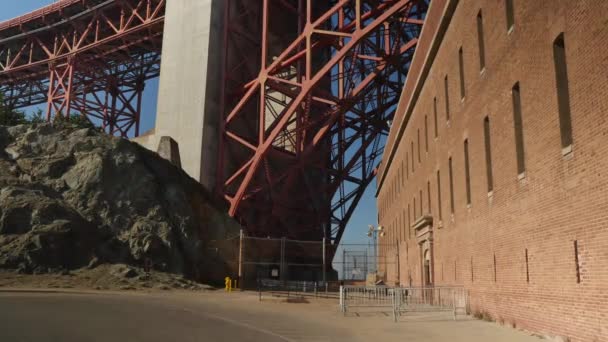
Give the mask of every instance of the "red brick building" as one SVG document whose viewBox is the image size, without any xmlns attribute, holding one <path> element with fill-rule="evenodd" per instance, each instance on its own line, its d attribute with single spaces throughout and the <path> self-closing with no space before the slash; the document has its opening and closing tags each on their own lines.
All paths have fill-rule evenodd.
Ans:
<svg viewBox="0 0 608 342">
<path fill-rule="evenodd" d="M 388 281 L 408 285 L 464 285 L 470 293 L 471 311 L 488 313 L 493 319 L 545 334 L 567 337 L 574 341 L 608 341 L 608 0 L 433 0 L 391 131 L 378 177 L 379 222 L 386 230 L 383 243 L 394 243 L 396 248 L 383 248 L 380 253 L 386 256 L 399 254 L 398 266 L 386 269 Z"/>
</svg>

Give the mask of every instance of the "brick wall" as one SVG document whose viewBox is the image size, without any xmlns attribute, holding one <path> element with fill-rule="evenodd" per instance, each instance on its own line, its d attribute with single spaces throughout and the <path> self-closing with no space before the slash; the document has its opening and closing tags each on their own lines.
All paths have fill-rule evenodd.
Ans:
<svg viewBox="0 0 608 342">
<path fill-rule="evenodd" d="M 412 113 L 395 122 L 386 155 L 390 156 L 379 176 L 378 203 L 380 224 L 387 229 L 386 242 L 399 241 L 400 270 L 388 271 L 389 281 L 417 285 L 422 283 L 420 248 L 410 225 L 423 214 L 433 217 L 433 281 L 435 285 L 463 285 L 470 291 L 472 311 L 485 311 L 497 320 L 542 333 L 568 337 L 575 341 L 608 341 L 608 1 L 594 0 L 567 1 L 563 0 L 514 0 L 514 25 L 510 33 L 507 28 L 505 0 L 461 0 L 455 8 L 447 29 L 435 57 L 419 54 L 415 57 L 431 64 L 427 78 L 421 80 L 419 97 L 402 96 L 412 103 L 400 103 L 400 112 L 410 105 Z M 553 42 L 560 32 L 564 33 L 573 138 L 571 153 L 561 145 Z M 523 130 L 525 174 L 517 174 L 512 88 L 519 81 Z M 484 119 L 487 115 L 490 125 L 493 191 L 488 192 L 484 131 Z M 485 70 L 480 70 L 477 24 L 477 14 L 482 10 L 485 50 Z M 466 138 L 469 151 L 471 203 L 467 205 L 464 144 Z M 448 161 L 451 156 L 453 165 L 454 211 L 451 215 Z M 459 50 L 463 50 L 465 98 L 460 97 Z M 444 82 L 446 74 L 448 78 L 450 121 L 446 120 Z M 439 214 L 437 170 L 441 181 L 441 220 Z M 438 138 L 434 135 L 436 98 Z M 382 249 L 380 253 L 393 254 L 397 251 Z M 432 199 L 428 208 L 428 182 Z M 575 256 L 574 240 L 579 252 Z"/>
</svg>

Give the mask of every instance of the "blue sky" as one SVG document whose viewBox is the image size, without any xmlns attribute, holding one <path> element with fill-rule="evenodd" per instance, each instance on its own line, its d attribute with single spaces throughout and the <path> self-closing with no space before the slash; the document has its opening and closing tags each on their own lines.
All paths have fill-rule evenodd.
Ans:
<svg viewBox="0 0 608 342">
<path fill-rule="evenodd" d="M 374 196 L 376 185 L 374 181 L 368 188 L 350 222 L 343 238 L 343 243 L 362 243 L 367 244 L 368 240 L 366 233 L 368 224 L 377 224 L 377 213 L 376 202 Z M 37 9 L 43 6 L 48 5 L 54 2 L 53 0 L 3 0 L 2 9 L 0 12 L 0 22 Z M 144 96 L 141 129 L 142 132 L 154 127 L 154 122 L 156 111 L 157 94 L 158 84 L 157 80 L 153 80 L 147 84 Z"/>
</svg>

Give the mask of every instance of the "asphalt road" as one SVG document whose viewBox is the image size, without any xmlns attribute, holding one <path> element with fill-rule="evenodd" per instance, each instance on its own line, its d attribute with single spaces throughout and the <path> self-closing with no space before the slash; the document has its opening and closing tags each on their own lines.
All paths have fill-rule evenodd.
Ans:
<svg viewBox="0 0 608 342">
<path fill-rule="evenodd" d="M 145 296 L 90 294 L 22 293 L 0 294 L 0 342 L 34 342 L 135 341 L 155 342 L 160 341 L 280 341 L 289 341 L 294 340 L 268 329 L 260 328 L 258 323 L 271 320 L 276 328 L 281 332 L 281 326 L 289 327 L 291 322 L 285 320 L 282 324 L 280 314 L 273 317 L 251 315 L 251 322 L 230 318 L 238 315 L 234 306 L 195 301 L 185 302 L 171 299 Z M 307 340 L 305 334 L 307 329 L 303 329 L 296 340 Z M 326 340 L 323 338 L 311 340 Z"/>
<path fill-rule="evenodd" d="M 288 303 L 274 301 L 270 299 L 259 302 L 256 293 L 192 292 L 187 293 L 173 292 L 147 293 L 138 292 L 50 293 L 8 292 L 0 289 L 0 342 L 165 342 L 214 342 L 218 341 L 243 342 L 255 341 L 350 342 L 386 341 L 433 342 L 540 342 L 539 338 L 493 323 L 478 321 L 466 316 L 454 322 L 451 312 L 401 316 L 399 323 L 393 323 L 390 315 L 361 313 L 344 317 L 337 309 L 335 300 L 316 300 L 309 303 Z"/>
</svg>

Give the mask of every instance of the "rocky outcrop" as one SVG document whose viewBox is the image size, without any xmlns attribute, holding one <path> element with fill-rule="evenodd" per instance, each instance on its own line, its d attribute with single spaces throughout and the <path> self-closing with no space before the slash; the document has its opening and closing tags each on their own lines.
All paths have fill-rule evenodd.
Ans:
<svg viewBox="0 0 608 342">
<path fill-rule="evenodd" d="M 29 126 L 0 127 L 0 268 L 17 269 L 27 273 L 53 272 L 104 263 L 116 263 L 139 266 L 150 264 L 157 270 L 181 274 L 191 277 L 204 278 L 205 269 L 210 266 L 205 263 L 206 241 L 238 233 L 239 226 L 224 214 L 223 208 L 213 202 L 211 197 L 201 185 L 168 161 L 130 141 L 108 136 L 91 129 L 60 129 L 45 124 Z"/>
</svg>

